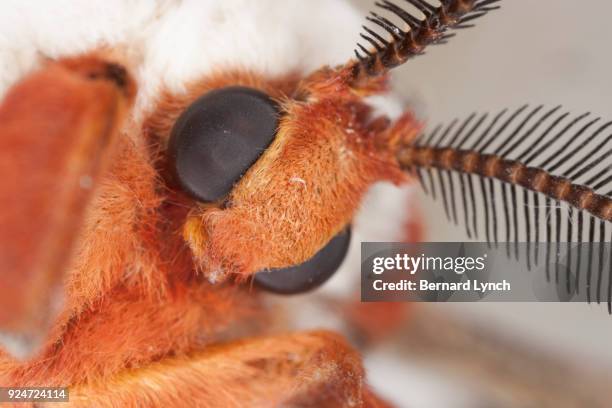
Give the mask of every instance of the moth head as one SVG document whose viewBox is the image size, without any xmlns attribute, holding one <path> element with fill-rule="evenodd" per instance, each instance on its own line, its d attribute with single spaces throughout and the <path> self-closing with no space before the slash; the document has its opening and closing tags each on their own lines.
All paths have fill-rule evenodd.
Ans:
<svg viewBox="0 0 612 408">
<path fill-rule="evenodd" d="M 366 97 L 387 91 L 388 70 L 419 54 L 429 44 L 446 40 L 448 27 L 458 26 L 487 12 L 494 0 L 445 0 L 436 6 L 421 0 L 410 0 L 412 14 L 388 1 L 377 4 L 405 22 L 405 29 L 374 12 L 368 19 L 387 32 L 387 38 L 368 28 L 362 37 L 371 44 L 371 51 L 360 45 L 355 59 L 335 68 L 323 67 L 309 74 L 270 79 L 262 74 L 237 71 L 206 79 L 190 88 L 189 96 L 176 103 L 176 96 L 171 96 L 158 113 L 153 115 L 152 128 L 166 150 L 165 177 L 192 202 L 182 225 L 182 234 L 192 253 L 198 267 L 212 282 L 230 275 L 245 277 L 260 271 L 291 267 L 306 262 L 337 236 L 347 230 L 364 194 L 373 183 L 380 181 L 399 183 L 406 179 L 396 160 L 397 145 L 409 143 L 420 131 L 420 123 L 408 112 L 393 124 L 386 116 L 377 116 L 367 102 Z M 169 105 L 175 109 L 168 115 Z"/>
<path fill-rule="evenodd" d="M 420 126 L 410 115 L 394 126 L 386 117 L 377 116 L 363 99 L 364 91 L 352 89 L 347 80 L 351 70 L 324 68 L 302 78 L 267 78 L 263 75 L 238 72 L 203 81 L 190 88 L 190 94 L 177 103 L 176 96 L 168 96 L 168 103 L 162 103 L 158 112 L 151 117 L 148 131 L 158 137 L 165 151 L 162 168 L 167 183 L 190 208 L 181 227 L 184 239 L 191 250 L 197 266 L 212 282 L 230 275 L 245 277 L 263 270 L 292 267 L 308 261 L 319 251 L 339 240 L 337 255 L 343 257 L 348 245 L 348 228 L 362 196 L 372 183 L 382 180 L 398 183 L 405 179 L 393 152 L 401 128 L 403 138 L 416 136 Z M 335 271 L 337 265 L 325 269 Z M 321 272 L 320 266 L 311 272 Z"/>
</svg>

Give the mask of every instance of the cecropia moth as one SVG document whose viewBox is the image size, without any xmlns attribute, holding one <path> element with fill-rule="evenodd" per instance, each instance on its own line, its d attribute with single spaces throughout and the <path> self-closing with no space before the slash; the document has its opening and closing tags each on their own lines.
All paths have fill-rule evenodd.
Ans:
<svg viewBox="0 0 612 408">
<path fill-rule="evenodd" d="M 419 181 L 430 189 L 438 175 L 446 208 L 457 220 L 455 194 L 446 187 L 465 182 L 463 202 L 473 198 L 472 176 L 512 189 L 565 203 L 606 231 L 612 218 L 612 201 L 602 192 L 610 170 L 584 183 L 578 179 L 592 168 L 559 173 L 552 162 L 534 167 L 513 154 L 524 147 L 513 133 L 491 152 L 490 133 L 500 137 L 516 117 L 494 119 L 491 128 L 506 119 L 504 127 L 482 134 L 486 117 L 422 137 L 423 125 L 409 108 L 400 115 L 392 97 L 373 99 L 388 94 L 389 70 L 422 53 L 428 45 L 449 41 L 453 28 L 468 28 L 475 19 L 497 8 L 498 0 L 407 0 L 398 5 L 383 0 L 362 37 L 367 42 L 352 51 L 361 18 L 348 1 L 118 1 L 16 3 L 0 16 L 0 88 L 0 138 L 4 179 L 0 187 L 0 326 L 5 350 L 0 353 L 0 381 L 3 386 L 70 386 L 70 406 L 246 406 L 387 407 L 368 387 L 359 354 L 337 333 L 315 331 L 280 334 L 269 327 L 275 318 L 263 299 L 265 290 L 294 294 L 321 284 L 334 273 L 362 238 L 393 240 L 417 239 L 411 191 Z M 381 212 L 377 194 L 396 204 Z M 594 136 L 584 141 L 587 148 L 599 144 Z M 381 236 L 368 236 L 371 229 L 382 231 Z"/>
</svg>

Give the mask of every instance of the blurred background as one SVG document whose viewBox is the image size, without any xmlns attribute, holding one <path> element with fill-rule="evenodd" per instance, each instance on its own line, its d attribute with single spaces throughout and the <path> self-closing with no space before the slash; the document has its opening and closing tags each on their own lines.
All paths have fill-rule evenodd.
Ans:
<svg viewBox="0 0 612 408">
<path fill-rule="evenodd" d="M 393 346 L 406 352 L 406 361 L 399 361 L 384 347 L 372 350 L 366 360 L 373 386 L 402 407 L 571 407 L 612 407 L 612 394 L 608 389 L 612 368 L 612 320 L 603 307 L 583 304 L 468 303 L 419 305 L 412 313 L 420 321 L 422 316 L 432 316 L 428 328 L 413 327 Z M 608 48 L 612 33 L 609 17 L 612 13 L 612 3 L 604 0 L 505 0 L 501 9 L 479 20 L 475 28 L 462 31 L 446 45 L 428 48 L 427 55 L 412 60 L 394 73 L 394 91 L 432 124 L 465 117 L 473 112 L 497 112 L 504 108 L 516 108 L 525 103 L 552 107 L 561 104 L 568 110 L 577 114 L 589 111 L 604 118 L 611 119 L 612 81 L 611 76 L 612 60 Z M 422 205 L 427 213 L 426 240 L 444 241 L 465 240 L 464 231 L 445 222 L 442 205 Z M 352 0 L 366 13 L 374 8 L 374 0 Z M 448 324 L 442 324 L 438 319 L 448 319 Z M 423 203 L 430 199 L 423 195 Z M 437 338 L 442 344 L 433 344 Z"/>
</svg>

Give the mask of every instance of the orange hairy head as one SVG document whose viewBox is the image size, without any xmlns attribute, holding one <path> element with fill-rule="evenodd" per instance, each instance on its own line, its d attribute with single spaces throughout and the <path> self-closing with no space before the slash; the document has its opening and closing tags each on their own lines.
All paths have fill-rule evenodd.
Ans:
<svg viewBox="0 0 612 408">
<path fill-rule="evenodd" d="M 264 91 L 274 97 L 280 107 L 278 127 L 274 140 L 225 197 L 214 203 L 194 203 L 184 223 L 183 236 L 192 251 L 198 268 L 213 282 L 230 274 L 248 275 L 265 269 L 285 267 L 305 262 L 350 223 L 363 195 L 371 184 L 384 180 L 399 183 L 407 177 L 400 170 L 395 157 L 395 147 L 400 140 L 409 140 L 419 132 L 420 126 L 411 114 L 406 114 L 394 126 L 387 117 L 376 117 L 362 96 L 383 91 L 384 81 L 377 79 L 358 89 L 350 86 L 347 80 L 350 76 L 348 70 L 333 70 L 324 68 L 299 81 L 289 79 L 270 81 L 256 75 L 234 74 L 208 82 L 195 88 L 210 90 L 236 83 Z M 169 127 L 159 126 L 160 118 L 168 115 L 160 110 L 151 117 L 153 133 L 164 139 L 169 133 Z M 282 94 L 275 84 L 285 84 Z"/>
</svg>

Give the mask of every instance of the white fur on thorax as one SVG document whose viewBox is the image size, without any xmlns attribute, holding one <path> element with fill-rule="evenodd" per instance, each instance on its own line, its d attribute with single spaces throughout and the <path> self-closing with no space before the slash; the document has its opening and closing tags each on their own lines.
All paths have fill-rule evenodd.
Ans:
<svg viewBox="0 0 612 408">
<path fill-rule="evenodd" d="M 0 14 L 0 95 L 17 79 L 33 68 L 45 57 L 54 58 L 82 53 L 100 47 L 124 47 L 131 58 L 138 62 L 132 74 L 136 77 L 139 89 L 138 110 L 146 109 L 162 87 L 175 91 L 182 91 L 187 83 L 215 71 L 242 67 L 272 75 L 280 75 L 295 71 L 307 72 L 323 65 L 339 64 L 350 58 L 362 18 L 347 1 L 339 0 L 135 0 L 9 0 Z"/>
<path fill-rule="evenodd" d="M 308 72 L 324 65 L 344 64 L 351 57 L 363 18 L 348 0 L 35 0 L 10 0 L 4 2 L 0 20 L 0 97 L 13 82 L 37 66 L 43 58 L 55 58 L 83 53 L 101 47 L 121 47 L 136 64 L 131 67 L 138 84 L 137 115 L 151 107 L 161 88 L 180 93 L 191 81 L 225 69 L 242 67 L 271 75 L 281 75 L 297 71 Z M 400 240 L 409 211 L 410 190 L 378 185 L 367 198 L 354 226 L 353 241 L 347 261 L 328 289 L 347 287 L 347 281 L 357 279 L 359 272 L 359 240 Z M 396 115 L 399 110 L 397 104 L 377 97 L 374 101 L 378 109 Z"/>
</svg>

